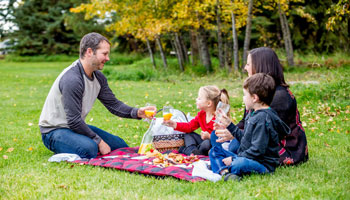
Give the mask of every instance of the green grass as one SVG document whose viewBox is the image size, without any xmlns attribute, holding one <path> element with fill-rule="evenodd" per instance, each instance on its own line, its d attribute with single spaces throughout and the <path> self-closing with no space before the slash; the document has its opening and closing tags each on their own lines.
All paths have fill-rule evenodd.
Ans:
<svg viewBox="0 0 350 200">
<path fill-rule="evenodd" d="M 53 82 L 57 76 L 71 62 L 42 62 L 20 63 L 0 61 L 0 108 L 1 112 L 0 125 L 0 199 L 254 199 L 350 199 L 350 175 L 350 127 L 349 123 L 350 97 L 349 65 L 330 69 L 324 68 L 292 70 L 286 73 L 286 81 L 304 81 L 308 80 L 319 81 L 319 85 L 297 83 L 290 86 L 297 98 L 302 120 L 305 126 L 309 146 L 310 160 L 306 163 L 296 167 L 278 168 L 273 175 L 253 175 L 245 178 L 240 182 L 202 182 L 192 183 L 171 178 L 158 179 L 131 173 L 98 167 L 74 165 L 66 163 L 50 163 L 46 160 L 54 154 L 44 147 L 37 124 L 44 101 Z M 156 104 L 160 107 L 169 104 L 193 116 L 197 111 L 194 104 L 199 86 L 213 84 L 227 88 L 231 96 L 232 116 L 234 122 L 240 121 L 243 112 L 242 97 L 242 78 L 236 78 L 232 75 L 223 77 L 220 73 L 195 79 L 191 76 L 171 75 L 171 80 L 157 81 L 135 81 L 113 80 L 108 83 L 119 99 L 132 106 L 144 106 L 147 102 Z M 87 122 L 124 138 L 130 146 L 138 146 L 147 127 L 147 122 L 120 118 L 109 113 L 100 102 L 96 102 L 91 112 L 87 117 Z M 127 65 L 121 66 L 105 66 L 114 70 L 126 70 Z"/>
</svg>

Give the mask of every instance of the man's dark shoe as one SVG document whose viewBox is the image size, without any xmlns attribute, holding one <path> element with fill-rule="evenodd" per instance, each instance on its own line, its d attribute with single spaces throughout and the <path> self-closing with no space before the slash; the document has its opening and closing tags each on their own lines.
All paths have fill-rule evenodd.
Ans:
<svg viewBox="0 0 350 200">
<path fill-rule="evenodd" d="M 229 180 L 240 181 L 242 178 L 241 177 L 231 173 L 229 173 L 225 175 L 224 180 L 225 181 L 231 181 Z"/>
</svg>

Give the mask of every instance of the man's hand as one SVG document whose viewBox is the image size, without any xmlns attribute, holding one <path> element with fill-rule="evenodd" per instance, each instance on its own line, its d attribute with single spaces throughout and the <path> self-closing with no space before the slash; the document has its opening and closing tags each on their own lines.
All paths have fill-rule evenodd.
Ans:
<svg viewBox="0 0 350 200">
<path fill-rule="evenodd" d="M 232 157 L 229 157 L 225 158 L 222 160 L 223 162 L 226 166 L 230 166 L 232 162 Z"/>
<path fill-rule="evenodd" d="M 102 155 L 103 155 L 107 154 L 111 152 L 111 150 L 110 146 L 101 139 L 100 143 L 98 145 L 99 150 Z"/>
<path fill-rule="evenodd" d="M 166 126 L 171 127 L 175 129 L 177 127 L 177 123 L 175 121 L 169 120 L 167 120 L 162 123 L 162 124 Z"/>
<path fill-rule="evenodd" d="M 141 118 L 146 118 L 151 119 L 154 117 L 152 116 L 147 116 L 145 113 L 146 110 L 150 111 L 154 111 L 155 114 L 157 110 L 158 109 L 154 106 L 148 106 L 140 108 L 139 107 L 137 114 L 138 117 Z"/>
<path fill-rule="evenodd" d="M 210 135 L 209 132 L 205 131 L 202 131 L 201 134 L 201 139 L 203 140 L 210 139 Z"/>
<path fill-rule="evenodd" d="M 220 130 L 215 130 L 215 133 L 218 138 L 216 141 L 217 142 L 221 143 L 234 139 L 234 138 L 230 132 L 226 129 L 218 129 Z"/>
</svg>

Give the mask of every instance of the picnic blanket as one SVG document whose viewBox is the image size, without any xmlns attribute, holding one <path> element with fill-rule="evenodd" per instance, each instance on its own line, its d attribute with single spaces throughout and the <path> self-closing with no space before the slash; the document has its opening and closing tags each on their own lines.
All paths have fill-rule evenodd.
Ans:
<svg viewBox="0 0 350 200">
<path fill-rule="evenodd" d="M 154 165 L 152 161 L 153 161 L 154 157 L 149 158 L 145 156 L 137 154 L 139 147 L 127 147 L 125 148 L 121 148 L 113 151 L 107 155 L 97 157 L 93 159 L 87 160 L 77 160 L 72 163 L 79 163 L 88 165 L 99 166 L 108 168 L 112 168 L 120 170 L 125 170 L 131 172 L 135 172 L 143 174 L 156 176 L 159 177 L 171 176 L 176 178 L 193 182 L 202 181 L 207 179 L 192 176 L 193 164 L 190 163 L 165 167 L 160 165 Z M 205 161 L 209 160 L 208 156 L 198 156 L 199 159 Z M 179 153 L 176 151 L 171 151 L 174 153 Z M 165 153 L 170 153 L 169 151 Z"/>
</svg>

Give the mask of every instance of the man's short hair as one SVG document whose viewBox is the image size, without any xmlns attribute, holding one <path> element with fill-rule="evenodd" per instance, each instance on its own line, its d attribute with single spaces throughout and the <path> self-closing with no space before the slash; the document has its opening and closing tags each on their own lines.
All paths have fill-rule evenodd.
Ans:
<svg viewBox="0 0 350 200">
<path fill-rule="evenodd" d="M 259 98 L 259 100 L 267 105 L 270 105 L 272 101 L 275 91 L 275 82 L 273 78 L 269 75 L 262 73 L 257 73 L 249 77 L 244 81 L 243 88 L 247 90 L 251 95 L 256 94 Z"/>
<path fill-rule="evenodd" d="M 95 51 L 99 48 L 99 44 L 103 41 L 106 41 L 109 45 L 110 43 L 107 38 L 98 33 L 93 32 L 87 34 L 81 39 L 80 44 L 80 58 L 84 58 L 84 56 L 88 48 L 90 48 L 92 49 L 95 54 L 97 52 Z"/>
</svg>

